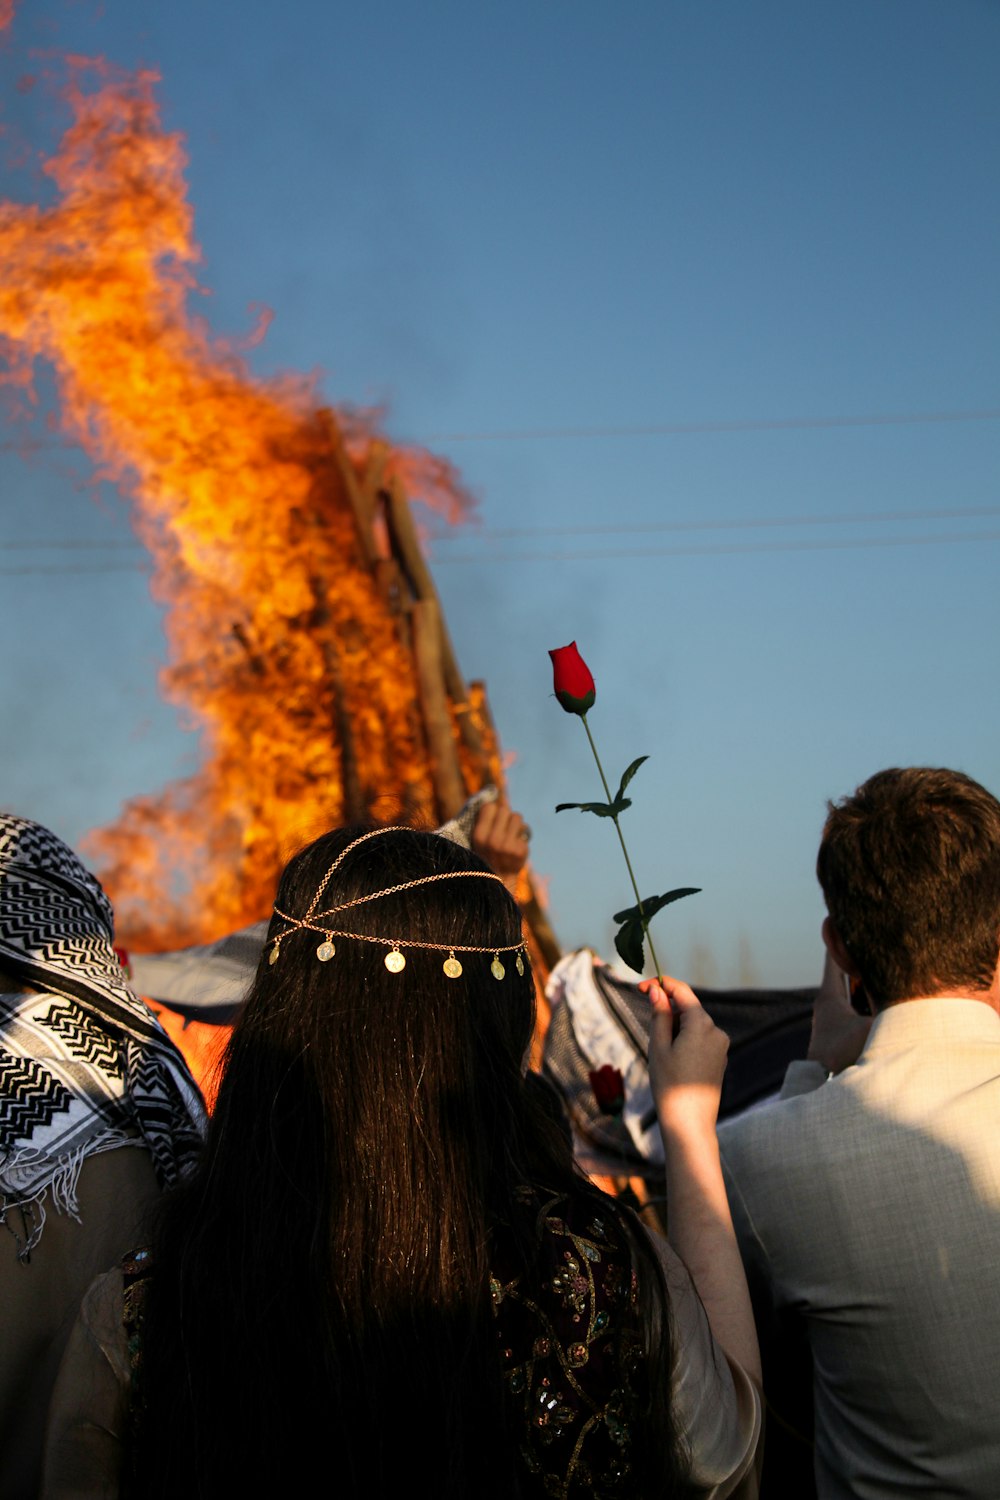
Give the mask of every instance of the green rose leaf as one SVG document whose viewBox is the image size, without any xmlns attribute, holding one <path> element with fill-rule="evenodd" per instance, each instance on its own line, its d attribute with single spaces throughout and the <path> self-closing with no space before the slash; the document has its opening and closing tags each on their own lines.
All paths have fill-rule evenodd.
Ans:
<svg viewBox="0 0 1000 1500">
<path fill-rule="evenodd" d="M 640 767 L 649 757 L 644 755 L 634 760 L 623 774 L 616 797 L 616 802 L 621 800 L 626 789 Z"/>
<path fill-rule="evenodd" d="M 614 940 L 617 952 L 627 966 L 640 974 L 644 966 L 643 931 L 641 923 L 637 917 L 625 922 L 616 934 Z"/>
<path fill-rule="evenodd" d="M 675 901 L 700 892 L 701 888 L 679 888 L 651 898 L 643 898 L 641 902 L 642 914 L 648 922 L 659 910 Z M 640 909 L 637 905 L 614 914 L 613 920 L 620 923 L 641 922 Z"/>
</svg>

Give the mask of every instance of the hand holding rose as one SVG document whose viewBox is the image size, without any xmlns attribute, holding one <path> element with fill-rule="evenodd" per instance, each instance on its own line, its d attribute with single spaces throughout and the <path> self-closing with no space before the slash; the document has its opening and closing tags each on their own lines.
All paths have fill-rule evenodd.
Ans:
<svg viewBox="0 0 1000 1500">
<path fill-rule="evenodd" d="M 686 1134 L 714 1134 L 729 1044 L 728 1036 L 715 1025 L 690 987 L 682 981 L 663 976 L 642 981 L 639 988 L 649 996 L 653 1011 L 650 1038 L 649 1063 L 652 1095 L 664 1137 Z"/>
</svg>

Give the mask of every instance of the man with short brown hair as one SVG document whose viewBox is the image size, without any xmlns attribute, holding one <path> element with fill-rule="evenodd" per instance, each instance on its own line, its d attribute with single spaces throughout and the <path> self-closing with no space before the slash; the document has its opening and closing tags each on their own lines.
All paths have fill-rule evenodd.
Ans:
<svg viewBox="0 0 1000 1500">
<path fill-rule="evenodd" d="M 829 957 L 815 1011 L 808 1061 L 791 1064 L 779 1102 L 719 1127 L 733 1213 L 770 1358 L 772 1386 L 781 1389 L 784 1354 L 803 1334 L 811 1356 L 815 1415 L 815 1474 L 819 1497 L 895 1497 L 909 1493 L 994 1499 L 1000 1492 L 1000 1432 L 994 1392 L 1000 1342 L 1000 802 L 968 776 L 949 770 L 914 768 L 882 771 L 829 811 L 816 866 L 829 912 L 822 931 Z M 850 1005 L 844 973 L 867 1000 L 875 1020 L 863 1019 Z"/>
<path fill-rule="evenodd" d="M 817 873 L 829 912 L 827 942 L 844 971 L 864 974 L 866 992 L 875 1012 L 902 1000 L 957 990 L 988 991 L 994 978 L 1000 929 L 1000 802 L 964 773 L 941 769 L 911 768 L 880 771 L 838 804 L 830 804 L 817 860 Z"/>
</svg>

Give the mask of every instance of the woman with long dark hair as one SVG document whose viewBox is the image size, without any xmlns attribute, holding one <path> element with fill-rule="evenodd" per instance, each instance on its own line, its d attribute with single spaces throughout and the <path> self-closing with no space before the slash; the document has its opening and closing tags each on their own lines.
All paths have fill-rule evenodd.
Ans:
<svg viewBox="0 0 1000 1500">
<path fill-rule="evenodd" d="M 666 1136 L 672 1234 L 702 1298 L 675 1254 L 575 1171 L 568 1137 L 540 1083 L 525 1074 L 536 1003 L 518 908 L 499 878 L 473 854 L 437 835 L 402 829 L 350 829 L 328 833 L 292 859 L 281 881 L 264 956 L 229 1046 L 204 1156 L 197 1173 L 167 1200 L 153 1244 L 91 1287 L 64 1363 L 51 1418 L 45 1495 L 160 1497 L 328 1493 L 377 1500 L 417 1488 L 439 1497 L 731 1495 L 751 1466 L 760 1423 L 756 1345 L 713 1138 L 726 1043 L 683 984 L 652 985 L 654 1090 Z M 681 1026 L 673 1040 L 671 998 Z"/>
</svg>

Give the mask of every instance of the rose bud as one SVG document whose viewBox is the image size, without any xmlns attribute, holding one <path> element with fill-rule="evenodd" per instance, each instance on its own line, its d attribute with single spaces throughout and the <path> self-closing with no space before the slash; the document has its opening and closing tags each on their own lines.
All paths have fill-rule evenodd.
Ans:
<svg viewBox="0 0 1000 1500">
<path fill-rule="evenodd" d="M 566 712 L 583 716 L 595 703 L 596 691 L 593 676 L 580 654 L 574 641 L 570 645 L 549 651 L 554 671 L 554 692 L 560 704 Z"/>
<path fill-rule="evenodd" d="M 598 1069 L 589 1072 L 588 1077 L 597 1105 L 607 1114 L 617 1116 L 621 1114 L 625 1103 L 624 1081 L 620 1070 L 606 1063 Z"/>
</svg>

